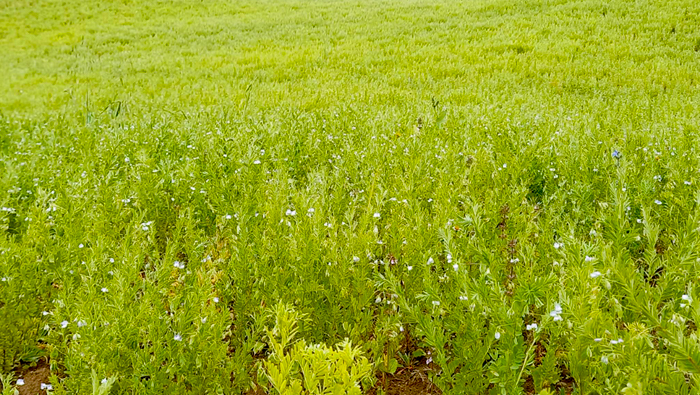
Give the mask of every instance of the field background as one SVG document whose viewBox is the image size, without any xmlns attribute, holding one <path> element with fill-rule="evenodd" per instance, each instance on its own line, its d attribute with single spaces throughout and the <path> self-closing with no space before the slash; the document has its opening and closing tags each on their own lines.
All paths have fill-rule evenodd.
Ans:
<svg viewBox="0 0 700 395">
<path fill-rule="evenodd" d="M 438 393 L 695 393 L 700 387 L 699 303 L 695 287 L 700 269 L 698 121 L 700 117 L 700 5 L 694 1 L 171 1 L 0 1 L 0 359 L 6 393 L 37 364 L 49 363 L 54 393 L 278 393 L 270 367 L 284 358 L 273 346 L 284 325 L 298 326 L 295 339 L 331 347 L 348 338 L 374 368 L 362 382 L 362 392 L 431 391 Z"/>
</svg>

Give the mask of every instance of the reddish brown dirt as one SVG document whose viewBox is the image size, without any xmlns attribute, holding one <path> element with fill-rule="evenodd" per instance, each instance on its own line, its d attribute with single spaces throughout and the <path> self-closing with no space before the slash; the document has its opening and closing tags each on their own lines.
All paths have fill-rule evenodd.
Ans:
<svg viewBox="0 0 700 395">
<path fill-rule="evenodd" d="M 379 389 L 383 389 L 386 395 L 441 395 L 442 393 L 439 389 L 430 382 L 425 371 L 417 368 L 411 369 L 398 369 L 394 375 L 378 376 L 375 387 L 366 392 L 369 395 L 376 395 Z"/>
<path fill-rule="evenodd" d="M 24 385 L 16 387 L 19 391 L 19 395 L 45 395 L 46 391 L 41 389 L 41 383 L 49 384 L 50 368 L 48 361 L 44 358 L 43 358 L 34 366 L 21 369 L 16 374 L 17 377 L 24 380 Z"/>
</svg>

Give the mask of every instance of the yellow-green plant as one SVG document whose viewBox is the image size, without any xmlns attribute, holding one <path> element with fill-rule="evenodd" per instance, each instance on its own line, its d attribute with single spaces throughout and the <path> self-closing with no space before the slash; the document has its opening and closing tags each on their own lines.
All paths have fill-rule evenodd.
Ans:
<svg viewBox="0 0 700 395">
<path fill-rule="evenodd" d="M 308 344 L 302 339 L 294 341 L 297 330 L 297 320 L 302 316 L 287 305 L 280 303 L 274 308 L 275 322 L 274 328 L 268 331 L 269 344 L 272 352 L 264 363 L 265 375 L 270 385 L 270 393 L 284 395 L 311 394 L 316 395 L 334 395 L 349 394 L 358 395 L 362 393 L 360 383 L 368 379 L 372 371 L 372 365 L 358 347 L 353 347 L 349 340 L 342 341 L 334 349 L 323 344 Z"/>
</svg>

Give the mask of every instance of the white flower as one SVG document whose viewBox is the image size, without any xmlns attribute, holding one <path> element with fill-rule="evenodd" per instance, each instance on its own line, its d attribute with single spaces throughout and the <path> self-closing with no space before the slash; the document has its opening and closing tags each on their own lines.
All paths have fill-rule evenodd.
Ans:
<svg viewBox="0 0 700 395">
<path fill-rule="evenodd" d="M 375 300 L 375 303 L 379 304 L 379 302 L 380 304 L 382 300 L 381 296 L 377 296 Z"/>
<path fill-rule="evenodd" d="M 434 262 L 433 258 L 431 257 L 430 256 L 427 262 L 428 265 L 432 265 Z"/>
<path fill-rule="evenodd" d="M 469 297 L 463 295 L 459 296 L 459 298 L 461 301 L 465 301 L 469 299 L 467 298 Z"/>
<path fill-rule="evenodd" d="M 594 342 L 598 342 L 602 341 L 602 338 L 594 338 Z"/>
<path fill-rule="evenodd" d="M 261 163 L 261 161 L 260 160 L 256 160 L 252 163 L 256 165 L 262 164 Z"/>
<path fill-rule="evenodd" d="M 233 217 L 229 214 L 228 214 L 223 217 L 227 220 L 229 220 Z"/>
<path fill-rule="evenodd" d="M 585 262 L 591 262 L 595 260 L 595 258 L 590 256 L 586 256 L 585 258 Z"/>
<path fill-rule="evenodd" d="M 174 336 L 174 340 L 176 341 L 180 341 L 182 340 L 182 336 L 181 335 L 176 333 Z"/>
<path fill-rule="evenodd" d="M 202 323 L 206 323 L 207 319 L 207 317 L 203 317 L 202 319 L 201 317 L 201 321 Z"/>
<path fill-rule="evenodd" d="M 101 384 L 105 384 L 109 381 L 105 378 L 104 378 L 101 380 Z"/>
<path fill-rule="evenodd" d="M 553 246 L 555 249 L 559 249 L 559 248 L 563 247 L 563 243 L 557 242 L 555 242 Z"/>
<path fill-rule="evenodd" d="M 663 203 L 659 200 L 655 200 L 654 203 L 658 205 L 660 205 Z"/>
<path fill-rule="evenodd" d="M 374 218 L 379 219 L 381 216 L 381 214 L 377 212 L 375 212 L 373 216 Z"/>
<path fill-rule="evenodd" d="M 313 208 L 309 208 L 307 211 L 307 215 L 310 217 L 315 213 L 315 209 Z"/>
<path fill-rule="evenodd" d="M 609 361 L 607 356 L 603 355 L 602 357 L 601 355 L 601 362 L 605 364 L 608 364 Z"/>
<path fill-rule="evenodd" d="M 407 270 L 410 271 L 413 269 L 413 266 L 409 266 L 411 265 L 407 266 Z"/>
<path fill-rule="evenodd" d="M 84 249 L 84 244 L 80 243 L 78 247 L 82 249 L 83 247 Z"/>
<path fill-rule="evenodd" d="M 686 294 L 682 295 L 682 300 L 689 301 L 691 300 L 690 296 Z"/>
<path fill-rule="evenodd" d="M 500 332 L 496 331 L 498 332 L 495 332 L 494 336 L 496 340 L 499 340 L 501 336 Z"/>
<path fill-rule="evenodd" d="M 452 255 L 448 253 L 446 257 L 448 265 L 449 264 L 452 262 Z"/>
<path fill-rule="evenodd" d="M 214 303 L 218 303 L 219 302 L 219 298 L 218 297 L 214 297 L 213 300 Z"/>
<path fill-rule="evenodd" d="M 295 210 L 287 209 L 286 211 L 286 215 L 289 216 L 296 216 L 296 212 Z"/>
<path fill-rule="evenodd" d="M 80 327 L 82 327 L 87 325 L 85 321 L 84 320 L 80 320 L 77 322 L 77 326 Z"/>
<path fill-rule="evenodd" d="M 53 388 L 51 384 L 40 383 L 40 389 L 42 390 L 46 390 L 50 391 L 54 389 Z"/>
<path fill-rule="evenodd" d="M 561 321 L 563 320 L 561 316 L 562 310 L 562 308 L 560 304 L 559 303 L 555 303 L 555 305 L 554 310 L 550 312 L 550 316 L 554 318 L 552 319 L 555 321 Z"/>
<path fill-rule="evenodd" d="M 595 271 L 590 274 L 591 279 L 592 278 L 596 278 L 602 275 L 602 273 L 598 271 Z"/>
<path fill-rule="evenodd" d="M 691 185 L 691 182 L 689 181 L 684 181 L 684 184 L 687 185 Z"/>
<path fill-rule="evenodd" d="M 114 258 L 111 258 L 109 259 L 110 263 L 114 263 L 115 262 Z"/>
<path fill-rule="evenodd" d="M 185 267 L 184 263 L 178 262 L 180 261 L 175 261 L 173 265 L 176 268 L 180 269 L 184 269 Z"/>
<path fill-rule="evenodd" d="M 457 271 L 458 271 L 459 268 L 458 264 L 454 264 L 453 267 L 454 270 Z"/>
<path fill-rule="evenodd" d="M 17 380 L 16 385 L 19 386 L 23 386 L 25 384 L 24 380 L 20 378 L 20 379 Z"/>
<path fill-rule="evenodd" d="M 61 328 L 66 328 L 69 324 L 69 322 L 65 320 L 63 321 L 62 321 L 60 325 L 61 325 Z"/>
<path fill-rule="evenodd" d="M 435 306 L 439 306 L 440 304 L 440 302 L 436 300 L 431 302 L 433 303 L 432 304 Z"/>
<path fill-rule="evenodd" d="M 526 325 L 526 330 L 536 330 L 538 329 L 538 325 L 537 323 L 534 323 Z"/>
<path fill-rule="evenodd" d="M 360 258 L 356 256 L 353 256 L 353 262 L 358 263 L 360 260 Z"/>
<path fill-rule="evenodd" d="M 519 258 L 512 258 L 514 259 L 510 259 L 510 263 L 514 264 L 519 262 Z"/>
<path fill-rule="evenodd" d="M 108 292 L 108 289 L 106 287 L 102 287 L 104 288 L 101 288 L 101 292 L 106 293 Z"/>
</svg>

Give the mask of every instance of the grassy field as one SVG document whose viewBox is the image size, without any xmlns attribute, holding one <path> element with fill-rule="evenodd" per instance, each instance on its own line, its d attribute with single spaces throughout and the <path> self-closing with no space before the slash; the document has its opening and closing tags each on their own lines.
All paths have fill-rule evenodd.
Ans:
<svg viewBox="0 0 700 395">
<path fill-rule="evenodd" d="M 700 167 L 700 5 L 695 1 L 547 1 L 323 0 L 157 1 L 0 0 L 0 374 L 3 395 L 39 393 L 39 380 L 55 394 L 536 394 L 694 394 L 700 392 L 700 191 L 697 186 Z"/>
</svg>

